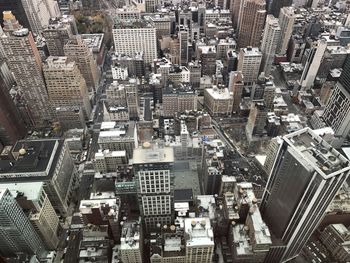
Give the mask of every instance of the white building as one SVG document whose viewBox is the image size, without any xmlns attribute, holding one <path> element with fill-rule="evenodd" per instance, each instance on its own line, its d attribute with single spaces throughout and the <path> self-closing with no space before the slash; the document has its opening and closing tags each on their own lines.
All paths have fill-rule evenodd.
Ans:
<svg viewBox="0 0 350 263">
<path fill-rule="evenodd" d="M 208 110 L 210 114 L 215 116 L 222 115 L 228 115 L 232 113 L 233 101 L 233 93 L 232 93 L 227 89 L 229 88 L 219 88 L 215 86 L 212 87 L 214 88 L 205 89 L 204 92 L 204 104 L 205 106 Z"/>
<path fill-rule="evenodd" d="M 117 53 L 124 54 L 131 56 L 138 52 L 142 51 L 144 55 L 144 59 L 146 63 L 152 63 L 157 57 L 156 29 L 150 24 L 142 20 L 137 21 L 121 22 L 117 24 L 113 30 L 113 34 L 115 50 Z"/>
<path fill-rule="evenodd" d="M 282 55 L 286 54 L 286 53 L 288 46 L 289 41 L 291 37 L 293 31 L 293 27 L 295 20 L 296 16 L 294 12 L 295 11 L 294 7 L 284 7 L 280 10 L 279 21 L 279 22 L 281 30 L 281 42 L 277 47 L 277 52 L 275 53 Z"/>
<path fill-rule="evenodd" d="M 244 81 L 246 86 L 252 86 L 254 82 L 256 82 L 257 78 L 259 74 L 260 66 L 262 58 L 262 54 L 257 47 L 249 47 L 245 48 L 242 48 L 239 53 L 237 69 L 237 71 L 241 71 L 244 77 Z"/>
<path fill-rule="evenodd" d="M 199 262 L 204 263 L 211 263 L 214 251 L 214 235 L 212 227 L 210 221 L 210 219 L 206 217 L 200 218 L 185 218 L 185 236 L 187 237 L 186 244 L 186 263 L 197 263 Z"/>
<path fill-rule="evenodd" d="M 261 47 L 261 51 L 263 55 L 260 69 L 268 76 L 271 72 L 271 68 L 274 61 L 274 57 L 276 52 L 276 49 L 279 44 L 281 33 L 281 29 L 279 25 L 279 20 L 272 15 L 268 15 L 266 19 L 266 20 Z"/>
<path fill-rule="evenodd" d="M 120 242 L 121 242 L 119 249 L 120 254 L 120 258 L 123 263 L 143 263 L 143 244 L 144 242 L 142 234 L 142 228 L 140 222 L 136 221 L 130 222 L 123 222 Z"/>
</svg>

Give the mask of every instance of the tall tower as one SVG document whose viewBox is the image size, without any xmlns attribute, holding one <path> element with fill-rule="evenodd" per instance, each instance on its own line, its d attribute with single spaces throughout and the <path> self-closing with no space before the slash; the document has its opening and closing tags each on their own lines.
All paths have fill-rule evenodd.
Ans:
<svg viewBox="0 0 350 263">
<path fill-rule="evenodd" d="M 172 147 L 156 148 L 151 148 L 150 143 L 145 142 L 142 148 L 138 148 L 134 150 L 133 159 L 134 161 L 133 166 L 136 180 L 137 180 L 140 211 L 148 231 L 157 227 L 157 224 L 163 225 L 172 223 L 173 200 L 174 184 L 173 166 L 174 164 L 174 151 Z"/>
<path fill-rule="evenodd" d="M 266 21 L 263 37 L 261 45 L 261 51 L 263 55 L 261 64 L 260 71 L 264 72 L 267 76 L 271 73 L 271 69 L 274 58 L 276 51 L 277 45 L 279 44 L 281 31 L 279 24 L 279 22 L 277 18 L 273 17 L 273 15 L 268 15 Z"/>
<path fill-rule="evenodd" d="M 287 6 L 291 6 L 293 4 L 293 0 L 270 0 L 270 2 L 268 8 L 268 14 L 272 14 L 275 18 L 279 17 L 281 9 Z"/>
<path fill-rule="evenodd" d="M 2 46 L 3 46 L 9 67 L 15 77 L 19 91 L 23 94 L 23 101 L 28 112 L 28 118 L 24 121 L 29 125 L 39 126 L 46 125 L 46 122 L 51 120 L 50 108 L 48 104 L 48 98 L 45 84 L 42 72 L 42 62 L 32 34 L 27 28 L 20 29 L 18 22 L 11 12 L 4 12 L 4 30 L 6 32 L 0 39 Z"/>
<path fill-rule="evenodd" d="M 240 108 L 240 104 L 242 96 L 242 94 L 244 86 L 244 77 L 241 71 L 235 71 L 230 73 L 229 86 L 229 91 L 232 92 L 233 92 L 233 106 L 232 111 L 235 112 L 239 112 Z"/>
<path fill-rule="evenodd" d="M 17 140 L 22 138 L 26 133 L 26 128 L 16 107 L 15 106 L 3 79 L 0 79 L 0 144 L 5 145 L 9 145 L 14 144 Z"/>
<path fill-rule="evenodd" d="M 86 119 L 90 116 L 91 110 L 87 88 L 86 83 L 75 62 L 69 62 L 67 57 L 58 57 L 50 56 L 46 61 L 43 68 L 45 78 L 50 102 L 51 105 L 54 109 L 60 107 L 69 107 L 78 106 L 83 109 L 84 115 Z"/>
<path fill-rule="evenodd" d="M 95 90 L 98 84 L 99 79 L 99 75 L 96 62 L 93 57 L 93 55 L 91 51 L 86 44 L 82 40 L 81 36 L 75 36 L 70 39 L 64 47 L 64 53 L 66 57 L 68 57 L 70 61 L 75 61 L 78 67 L 86 82 L 86 86 L 87 86 L 89 91 Z"/>
<path fill-rule="evenodd" d="M 242 0 L 243 2 L 240 9 L 240 14 L 238 32 L 238 47 L 243 48 L 250 46 L 255 47 L 259 47 L 261 38 L 263 32 L 266 13 L 266 0 Z"/>
<path fill-rule="evenodd" d="M 0 256 L 15 256 L 16 253 L 25 253 L 29 255 L 37 255 L 39 258 L 45 255 L 45 247 L 43 242 L 38 235 L 25 214 L 16 201 L 14 197 L 9 190 L 5 188 L 0 188 L 0 212 L 1 216 L 0 221 Z"/>
<path fill-rule="evenodd" d="M 3 0 L 1 1 L 0 10 L 0 23 L 2 26 L 4 22 L 3 17 L 2 15 L 4 11 L 8 11 L 10 10 L 13 14 L 20 22 L 23 27 L 28 28 L 30 29 L 30 25 L 23 5 L 22 0 Z"/>
<path fill-rule="evenodd" d="M 340 148 L 350 132 L 350 57 L 348 56 L 344 64 L 342 73 L 339 80 L 336 84 L 328 101 L 324 111 L 323 118 L 326 123 L 332 128 L 335 134 L 335 139 L 332 143 L 333 147 Z"/>
<path fill-rule="evenodd" d="M 283 137 L 283 141 L 277 148 L 277 153 L 269 177 L 260 208 L 264 220 L 276 238 L 280 239 L 283 245 L 270 249 L 265 262 L 285 262 L 296 257 L 320 223 L 325 213 L 328 206 L 350 173 L 349 161 L 309 128 L 306 128 L 290 134 Z"/>
<path fill-rule="evenodd" d="M 310 89 L 313 85 L 322 60 L 324 54 L 327 46 L 327 43 L 325 39 L 321 39 L 314 43 L 313 44 L 313 45 L 309 51 L 303 73 L 302 74 L 300 81 L 302 87 L 308 89 Z"/>
<path fill-rule="evenodd" d="M 293 27 L 295 20 L 296 17 L 295 12 L 295 8 L 293 7 L 283 7 L 280 12 L 279 17 L 279 22 L 281 30 L 281 43 L 278 45 L 276 53 L 281 55 L 285 55 L 288 47 L 289 41 L 292 35 L 293 31 Z"/>
<path fill-rule="evenodd" d="M 180 64 L 184 66 L 186 66 L 188 61 L 188 30 L 185 28 L 183 28 L 179 30 L 178 35 L 180 46 Z"/>
<path fill-rule="evenodd" d="M 29 22 L 32 32 L 36 34 L 41 34 L 42 29 L 46 28 L 49 23 L 49 19 L 52 17 L 60 17 L 60 12 L 57 1 L 51 0 L 21 0 Z"/>
<path fill-rule="evenodd" d="M 250 47 L 246 48 L 241 48 L 239 53 L 237 70 L 242 72 L 242 73 L 244 77 L 245 85 L 250 86 L 252 86 L 254 82 L 256 82 L 258 76 L 262 58 L 262 54 L 259 50 L 258 48 L 253 48 Z"/>
</svg>

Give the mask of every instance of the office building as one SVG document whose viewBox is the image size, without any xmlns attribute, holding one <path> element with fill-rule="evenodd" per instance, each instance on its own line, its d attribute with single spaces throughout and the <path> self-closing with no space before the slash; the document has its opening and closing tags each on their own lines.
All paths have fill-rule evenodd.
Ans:
<svg viewBox="0 0 350 263">
<path fill-rule="evenodd" d="M 323 120 L 334 130 L 335 139 L 332 143 L 333 147 L 340 148 L 348 136 L 350 132 L 350 93 L 349 89 L 350 85 L 350 58 L 348 57 L 344 63 L 343 70 L 338 81 L 333 89 L 322 116 Z"/>
<path fill-rule="evenodd" d="M 312 47 L 308 50 L 307 59 L 305 63 L 304 70 L 301 77 L 300 82 L 302 88 L 306 89 L 310 89 L 314 84 L 315 79 L 323 58 L 327 45 L 327 43 L 325 39 L 321 39 L 313 43 Z"/>
<path fill-rule="evenodd" d="M 331 253 L 338 262 L 346 262 L 350 260 L 350 250 L 349 252 L 350 244 L 350 231 L 342 224 L 331 224 L 326 227 L 322 232 L 320 236 L 320 240 Z"/>
<path fill-rule="evenodd" d="M 57 2 L 53 0 L 22 0 L 23 7 L 26 13 L 30 26 L 31 31 L 36 34 L 40 35 L 43 29 L 47 27 L 49 23 L 49 19 L 52 17 L 59 17 L 61 14 Z"/>
<path fill-rule="evenodd" d="M 120 242 L 121 242 L 119 250 L 120 252 L 120 258 L 123 263 L 143 263 L 143 253 L 144 249 L 143 246 L 144 242 L 141 223 L 141 220 L 138 221 L 129 221 L 123 222 Z"/>
<path fill-rule="evenodd" d="M 295 12 L 295 8 L 293 7 L 283 7 L 280 12 L 279 17 L 279 23 L 281 30 L 281 37 L 280 39 L 281 41 L 277 47 L 276 53 L 280 55 L 286 55 L 287 50 L 289 42 L 293 32 L 293 28 L 296 17 Z"/>
<path fill-rule="evenodd" d="M 86 85 L 86 83 L 75 62 L 69 62 L 68 57 L 58 57 L 50 56 L 46 61 L 44 65 L 43 70 L 47 87 L 50 103 L 53 109 L 60 107 L 69 107 L 78 106 L 82 108 L 84 113 L 85 118 L 88 119 L 90 115 L 91 111 L 91 106 L 89 100 L 88 91 Z"/>
<path fill-rule="evenodd" d="M 158 223 L 159 225 L 171 224 L 173 220 L 172 215 L 173 210 L 174 180 L 173 168 L 174 162 L 174 151 L 172 147 L 156 148 L 146 141 L 141 148 L 135 148 L 133 156 L 133 163 L 134 173 L 137 183 L 139 203 L 141 214 L 146 226 L 147 231 L 149 231 L 156 228 Z"/>
<path fill-rule="evenodd" d="M 292 5 L 293 4 L 293 0 L 271 0 L 270 2 L 269 0 L 268 10 L 268 14 L 272 14 L 274 17 L 278 18 L 284 7 L 287 7 Z"/>
<path fill-rule="evenodd" d="M 23 102 L 28 118 L 24 120 L 27 125 L 32 126 L 44 126 L 51 118 L 50 108 L 48 104 L 48 96 L 42 71 L 42 62 L 32 34 L 27 28 L 21 28 L 16 19 L 11 12 L 4 12 L 4 31 L 6 32 L 0 39 L 2 45 L 4 49 L 7 60 L 7 63 L 15 78 L 18 87 L 22 93 Z"/>
<path fill-rule="evenodd" d="M 24 7 L 22 0 L 3 0 L 2 2 L 1 0 L 0 11 L 0 24 L 2 25 L 4 24 L 4 20 L 2 15 L 4 11 L 11 11 L 12 13 L 18 20 L 23 27 L 30 29 L 30 25 Z"/>
<path fill-rule="evenodd" d="M 262 57 L 262 60 L 260 68 L 260 71 L 265 72 L 266 75 L 269 76 L 271 72 L 271 68 L 274 61 L 275 56 L 277 47 L 280 43 L 281 29 L 279 25 L 279 20 L 271 15 L 267 15 L 262 41 L 261 46 Z"/>
<path fill-rule="evenodd" d="M 164 89 L 162 97 L 163 112 L 163 116 L 171 117 L 175 117 L 176 113 L 183 113 L 187 111 L 193 111 L 197 110 L 197 100 L 198 96 L 195 90 L 193 90 L 190 86 L 180 85 L 174 89 L 174 86 L 169 85 L 168 87 Z"/>
<path fill-rule="evenodd" d="M 188 55 L 188 37 L 189 39 L 188 33 L 188 29 L 183 27 L 181 27 L 178 32 L 178 36 L 180 45 L 180 64 L 184 66 L 186 66 L 189 58 Z"/>
<path fill-rule="evenodd" d="M 54 19 L 50 19 L 50 22 L 46 29 L 42 30 L 42 34 L 45 39 L 46 43 L 50 56 L 64 56 L 64 46 L 68 41 L 71 37 L 72 38 L 74 33 L 72 29 L 71 24 L 67 20 L 70 18 L 52 18 Z"/>
<path fill-rule="evenodd" d="M 212 77 L 211 76 L 215 75 L 216 71 L 216 59 L 217 55 L 216 48 L 215 46 L 201 46 L 198 48 L 200 53 L 200 58 L 202 65 L 202 76 L 205 75 Z"/>
<path fill-rule="evenodd" d="M 232 93 L 227 89 L 229 88 L 220 88 L 216 86 L 211 87 L 213 88 L 208 88 L 204 90 L 204 104 L 207 109 L 212 116 L 218 116 L 222 115 L 224 116 L 231 115 L 232 111 L 233 102 L 233 98 Z"/>
<path fill-rule="evenodd" d="M 212 262 L 212 259 L 214 251 L 214 236 L 213 229 L 211 225 L 209 217 L 203 217 L 199 218 L 187 218 L 184 220 L 186 241 L 186 263 L 195 263 L 199 262 L 204 263 L 208 263 Z"/>
<path fill-rule="evenodd" d="M 123 54 L 119 54 L 117 53 L 112 56 L 112 64 L 113 66 L 117 65 L 122 67 L 127 68 L 129 78 L 130 77 L 136 77 L 140 78 L 145 75 L 145 67 L 144 62 L 143 55 L 142 51 L 131 56 Z"/>
<path fill-rule="evenodd" d="M 314 232 L 323 218 L 327 208 L 350 173 L 349 161 L 309 128 L 305 128 L 283 137 L 283 141 L 277 149 L 276 157 L 264 192 L 260 209 L 263 218 L 273 235 L 280 240 L 283 244 L 276 245 L 271 248 L 264 262 L 284 262 L 292 259 L 296 257 Z"/>
<path fill-rule="evenodd" d="M 47 252 L 43 242 L 28 219 L 26 215 L 16 201 L 15 198 L 7 188 L 0 188 L 0 211 L 1 215 L 0 224 L 0 236 L 1 240 L 0 245 L 0 255 L 6 257 L 12 257 L 17 254 L 24 253 L 28 255 L 36 255 L 40 258 L 46 256 Z"/>
<path fill-rule="evenodd" d="M 44 190 L 56 212 L 64 216 L 67 214 L 68 208 L 76 182 L 76 172 L 72 158 L 67 145 L 63 140 L 53 139 L 40 139 L 36 140 L 19 140 L 11 151 L 14 160 L 2 160 L 0 163 L 1 167 L 0 174 L 1 181 L 4 183 L 37 182 L 44 182 Z"/>
<path fill-rule="evenodd" d="M 260 42 L 264 27 L 265 22 L 266 10 L 266 2 L 263 0 L 242 0 L 239 17 L 238 40 L 238 46 L 241 48 L 245 48 L 249 46 L 256 47 L 260 47 Z"/>
<path fill-rule="evenodd" d="M 251 106 L 250 112 L 246 126 L 246 135 L 249 141 L 253 140 L 253 136 L 261 136 L 265 133 L 265 129 L 267 118 L 267 114 L 268 110 L 264 102 L 262 101 L 256 101 L 258 102 L 253 102 Z"/>
<path fill-rule="evenodd" d="M 75 61 L 80 71 L 84 78 L 89 91 L 89 92 L 95 90 L 98 84 L 99 80 L 99 71 L 95 60 L 93 56 L 92 52 L 83 40 L 81 36 L 74 36 L 65 44 L 64 49 L 64 54 L 70 61 Z"/>
<path fill-rule="evenodd" d="M 20 139 L 26 135 L 26 128 L 20 115 L 9 93 L 8 87 L 6 85 L 4 79 L 1 78 L 0 81 L 0 144 L 4 145 L 11 145 L 15 143 L 19 139 Z"/>
<path fill-rule="evenodd" d="M 102 150 L 119 151 L 126 151 L 128 158 L 132 158 L 133 153 L 133 149 L 137 146 L 137 138 L 136 127 L 135 122 L 130 122 L 123 124 L 118 124 L 115 122 L 102 122 L 101 126 L 101 130 L 99 134 L 98 141 L 99 148 Z"/>
<path fill-rule="evenodd" d="M 244 77 L 244 82 L 246 86 L 252 86 L 255 81 L 256 83 L 258 77 L 262 58 L 262 54 L 259 50 L 258 48 L 251 47 L 245 48 L 240 49 L 238 60 L 237 71 L 243 72 L 242 73 Z"/>
<path fill-rule="evenodd" d="M 59 219 L 44 189 L 43 182 L 26 182 L 24 183 L 1 183 L 0 188 L 4 189 L 8 189 L 16 200 L 18 204 L 27 215 L 30 222 L 43 242 L 46 249 L 51 250 L 55 250 L 59 242 L 58 232 L 60 227 Z"/>
<path fill-rule="evenodd" d="M 143 20 L 136 21 L 131 21 L 125 22 L 121 21 L 115 24 L 113 31 L 113 35 L 115 50 L 117 53 L 124 54 L 131 56 L 139 52 L 143 52 L 144 58 L 145 63 L 152 63 L 157 57 L 156 29 L 150 23 Z M 125 43 L 130 43 L 126 46 Z"/>
<path fill-rule="evenodd" d="M 232 92 L 233 94 L 233 104 L 232 111 L 237 113 L 238 112 L 240 111 L 240 105 L 243 91 L 244 87 L 244 77 L 241 71 L 233 71 L 230 73 L 229 80 L 229 92 Z"/>
<path fill-rule="evenodd" d="M 126 170 L 127 167 L 129 163 L 129 160 L 125 150 L 121 151 L 99 150 L 95 155 L 93 161 L 94 169 L 96 172 L 105 173 L 109 173 Z"/>
</svg>

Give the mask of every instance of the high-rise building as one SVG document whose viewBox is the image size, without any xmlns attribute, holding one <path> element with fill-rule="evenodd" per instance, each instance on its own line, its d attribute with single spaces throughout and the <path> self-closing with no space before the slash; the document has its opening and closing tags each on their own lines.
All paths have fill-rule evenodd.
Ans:
<svg viewBox="0 0 350 263">
<path fill-rule="evenodd" d="M 20 24 L 24 26 L 23 27 L 30 29 L 30 25 L 23 5 L 22 0 L 3 0 L 1 1 L 0 10 L 0 24 L 2 25 L 4 24 L 4 20 L 2 15 L 4 11 L 11 11 L 15 17 L 19 20 Z"/>
<path fill-rule="evenodd" d="M 238 32 L 238 46 L 241 48 L 245 48 L 249 46 L 256 47 L 260 47 L 260 42 L 264 27 L 266 12 L 266 0 L 242 0 L 242 4 L 240 10 L 240 14 Z"/>
<path fill-rule="evenodd" d="M 334 131 L 335 139 L 332 143 L 333 147 L 340 148 L 350 132 L 350 68 L 350 57 L 347 57 L 339 80 L 336 84 L 333 90 L 325 108 L 322 118 Z"/>
<path fill-rule="evenodd" d="M 0 78 L 0 144 L 5 145 L 10 145 L 14 144 L 17 140 L 22 138 L 26 133 L 26 128 L 16 107 L 10 95 L 7 87 L 5 84 L 4 79 Z"/>
<path fill-rule="evenodd" d="M 260 49 L 256 48 L 248 47 L 249 48 L 244 48 L 240 49 L 239 55 L 238 62 L 237 70 L 242 72 L 244 79 L 245 85 L 250 86 L 252 86 L 254 82 L 256 82 L 257 78 L 259 74 L 259 71 L 262 58 L 262 53 L 258 50 Z"/>
<path fill-rule="evenodd" d="M 229 86 L 229 91 L 233 93 L 233 104 L 232 111 L 235 112 L 239 112 L 242 95 L 244 87 L 244 77 L 241 71 L 233 71 L 230 73 Z"/>
<path fill-rule="evenodd" d="M 216 71 L 216 59 L 217 55 L 216 48 L 215 46 L 201 46 L 198 48 L 200 53 L 200 58 L 202 65 L 202 75 L 206 75 L 211 77 L 211 76 L 215 75 Z"/>
<path fill-rule="evenodd" d="M 282 242 L 272 246 L 264 262 L 286 262 L 296 257 L 314 232 L 323 218 L 327 208 L 334 197 L 338 192 L 344 181 L 348 178 L 350 171 L 349 161 L 309 128 L 306 128 L 287 135 L 283 137 L 283 141 L 277 148 L 277 152 L 262 200 L 260 208 L 263 218 L 273 235 Z"/>
<path fill-rule="evenodd" d="M 129 263 L 143 263 L 143 249 L 144 243 L 142 231 L 141 220 L 137 221 L 128 221 L 123 224 L 121 232 L 121 237 L 120 241 L 121 243 L 119 248 L 120 254 L 120 258 L 122 262 Z"/>
<path fill-rule="evenodd" d="M 279 22 L 281 30 L 281 42 L 277 47 L 276 53 L 280 55 L 285 55 L 287 51 L 288 45 L 293 32 L 293 26 L 296 18 L 295 11 L 294 7 L 283 7 L 280 12 L 279 17 Z"/>
<path fill-rule="evenodd" d="M 230 9 L 232 17 L 232 25 L 234 29 L 238 29 L 239 28 L 240 16 L 240 12 L 241 6 L 243 2 L 243 0 L 234 0 L 233 3 L 231 3 Z"/>
<path fill-rule="evenodd" d="M 246 127 L 246 134 L 248 141 L 252 140 L 253 136 L 261 136 L 265 133 L 265 129 L 267 118 L 267 114 L 268 110 L 266 107 L 265 103 L 262 101 L 258 101 L 253 103 L 252 104 L 249 116 Z"/>
<path fill-rule="evenodd" d="M 1 215 L 0 222 L 0 236 L 1 240 L 0 245 L 0 256 L 10 257 L 14 256 L 18 253 L 24 253 L 30 255 L 36 255 L 40 258 L 41 257 L 46 256 L 46 250 L 43 242 L 31 224 L 28 218 L 16 201 L 15 198 L 7 188 L 0 188 L 0 211 Z"/>
<path fill-rule="evenodd" d="M 99 80 L 99 74 L 96 62 L 94 59 L 92 52 L 79 35 L 72 38 L 65 44 L 64 49 L 64 54 L 70 61 L 75 61 L 80 71 L 84 78 L 89 91 L 93 91 L 97 87 Z"/>
<path fill-rule="evenodd" d="M 69 23 L 65 23 L 62 19 L 52 19 L 51 18 L 50 23 L 46 29 L 42 31 L 42 34 L 46 41 L 46 44 L 50 55 L 53 56 L 64 56 L 64 46 L 73 35 L 72 29 Z"/>
<path fill-rule="evenodd" d="M 225 116 L 230 115 L 232 112 L 233 102 L 233 98 L 232 93 L 227 89 L 229 88 L 219 88 L 216 86 L 211 87 L 213 88 L 208 88 L 204 90 L 204 104 L 209 113 L 213 116 L 221 116 L 219 115 Z"/>
<path fill-rule="evenodd" d="M 50 103 L 53 109 L 61 107 L 69 107 L 78 106 L 82 108 L 84 113 L 85 118 L 88 119 L 90 115 L 91 111 L 91 107 L 87 90 L 86 83 L 75 62 L 69 62 L 68 57 L 60 57 L 50 56 L 46 61 L 43 68 L 45 78 L 49 97 Z"/>
<path fill-rule="evenodd" d="M 73 160 L 71 156 L 67 145 L 63 140 L 53 139 L 40 139 L 36 140 L 21 140 L 16 143 L 11 152 L 14 160 L 5 160 L 0 163 L 0 176 L 2 183 L 42 182 L 44 182 L 43 188 L 56 212 L 64 216 L 66 215 L 76 181 L 76 172 Z"/>
<path fill-rule="evenodd" d="M 32 32 L 36 34 L 41 34 L 41 31 L 46 28 L 49 23 L 49 19 L 52 17 L 60 17 L 60 11 L 58 6 L 57 1 L 51 0 L 21 0 L 29 22 L 30 26 Z"/>
<path fill-rule="evenodd" d="M 312 46 L 308 51 L 307 59 L 304 68 L 300 81 L 302 87 L 306 89 L 310 89 L 312 87 L 323 58 L 327 45 L 327 43 L 325 39 L 321 39 L 316 42 L 314 42 Z"/>
<path fill-rule="evenodd" d="M 178 35 L 180 46 L 180 64 L 184 66 L 186 66 L 188 61 L 188 32 L 187 28 L 180 28 L 179 32 L 178 30 Z"/>
<path fill-rule="evenodd" d="M 199 262 L 204 263 L 208 263 L 212 262 L 212 259 L 214 251 L 214 236 L 213 229 L 210 222 L 210 219 L 206 217 L 199 218 L 186 218 L 184 223 L 185 227 L 186 245 L 186 263 L 195 263 Z"/>
<path fill-rule="evenodd" d="M 264 71 L 267 76 L 271 74 L 271 68 L 274 61 L 274 55 L 275 57 L 277 47 L 280 43 L 281 28 L 280 28 L 278 19 L 274 17 L 271 15 L 267 15 L 264 31 L 261 45 L 262 59 L 261 65 L 260 67 L 260 71 Z"/>
<path fill-rule="evenodd" d="M 271 0 L 269 1 L 268 10 L 268 14 L 272 14 L 274 17 L 278 18 L 283 8 L 287 6 L 291 6 L 293 4 L 293 0 Z"/>
<path fill-rule="evenodd" d="M 48 104 L 48 97 L 42 71 L 42 61 L 31 32 L 28 29 L 20 27 L 16 19 L 11 12 L 4 12 L 4 32 L 9 31 L 1 36 L 0 40 L 5 52 L 7 63 L 15 78 L 19 90 L 21 91 L 26 110 L 28 111 L 28 119 L 24 120 L 28 125 L 37 125 L 35 126 L 45 125 L 47 121 L 51 120 L 50 108 Z"/>
<path fill-rule="evenodd" d="M 172 216 L 173 206 L 174 176 L 173 172 L 174 158 L 174 151 L 172 147 L 156 148 L 152 148 L 152 144 L 145 142 L 142 148 L 135 148 L 133 156 L 133 165 L 135 177 L 137 181 L 140 211 L 148 231 L 156 228 L 158 223 L 159 225 L 171 224 L 173 220 Z"/>
<path fill-rule="evenodd" d="M 144 59 L 146 63 L 152 63 L 157 57 L 156 28 L 152 26 L 149 22 L 142 20 L 132 21 L 125 22 L 121 21 L 115 24 L 115 26 L 113 30 L 113 34 L 115 50 L 117 53 L 124 54 L 131 56 L 138 52 L 142 51 L 144 55 Z M 126 46 L 125 43 L 130 43 Z"/>
<path fill-rule="evenodd" d="M 46 194 L 43 188 L 43 182 L 27 182 L 25 183 L 4 183 L 0 184 L 0 188 L 7 189 L 12 193 L 18 204 L 22 209 L 22 210 L 29 215 L 28 218 L 31 223 L 39 236 L 44 243 L 45 247 L 49 250 L 56 250 L 59 241 L 58 234 L 60 225 L 59 224 L 59 219 Z"/>
</svg>

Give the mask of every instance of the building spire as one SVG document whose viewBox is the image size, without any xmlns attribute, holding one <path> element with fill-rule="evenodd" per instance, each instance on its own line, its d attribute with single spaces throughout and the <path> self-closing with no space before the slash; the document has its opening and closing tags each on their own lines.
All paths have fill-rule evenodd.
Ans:
<svg viewBox="0 0 350 263">
<path fill-rule="evenodd" d="M 3 30 L 6 32 L 11 32 L 22 28 L 22 24 L 21 26 L 18 21 L 14 15 L 13 16 L 12 11 L 3 11 L 3 20 L 4 25 Z"/>
</svg>

